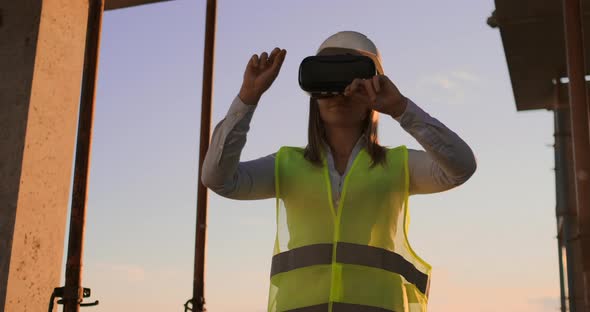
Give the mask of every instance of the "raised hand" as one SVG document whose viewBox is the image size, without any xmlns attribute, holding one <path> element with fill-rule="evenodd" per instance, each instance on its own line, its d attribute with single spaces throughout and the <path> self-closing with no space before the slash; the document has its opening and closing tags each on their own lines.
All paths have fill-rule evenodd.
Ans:
<svg viewBox="0 0 590 312">
<path fill-rule="evenodd" d="M 286 50 L 277 47 L 271 52 L 269 57 L 268 52 L 264 52 L 259 56 L 255 53 L 250 59 L 245 70 L 243 83 L 240 90 L 239 96 L 243 102 L 249 105 L 256 105 L 262 95 L 272 84 L 278 75 L 286 55 Z"/>
<path fill-rule="evenodd" d="M 372 79 L 356 79 L 349 85 L 345 88 L 344 95 L 347 96 L 361 96 L 370 103 L 371 108 L 382 113 L 390 115 L 394 117 L 398 117 L 406 110 L 407 100 L 401 93 L 392 81 L 386 75 L 377 75 L 372 77 Z"/>
</svg>

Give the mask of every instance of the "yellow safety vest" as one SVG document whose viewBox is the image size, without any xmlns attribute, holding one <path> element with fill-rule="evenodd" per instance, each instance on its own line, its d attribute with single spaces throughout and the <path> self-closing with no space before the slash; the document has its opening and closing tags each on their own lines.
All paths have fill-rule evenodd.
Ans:
<svg viewBox="0 0 590 312">
<path fill-rule="evenodd" d="M 407 239 L 408 217 L 408 181 L 407 150 L 404 145 L 396 148 L 387 150 L 387 161 L 385 166 L 380 165 L 370 168 L 371 159 L 365 148 L 359 153 L 345 179 L 338 207 L 333 207 L 331 185 L 325 159 L 323 167 L 315 166 L 304 158 L 303 148 L 281 147 L 275 161 L 275 180 L 277 211 L 277 231 L 272 262 L 268 312 L 391 312 L 426 312 L 431 266 L 413 252 Z"/>
</svg>

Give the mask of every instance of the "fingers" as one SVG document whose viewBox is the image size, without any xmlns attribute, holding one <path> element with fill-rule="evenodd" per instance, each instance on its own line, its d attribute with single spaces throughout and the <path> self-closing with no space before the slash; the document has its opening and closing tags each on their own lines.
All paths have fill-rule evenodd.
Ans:
<svg viewBox="0 0 590 312">
<path fill-rule="evenodd" d="M 266 69 L 271 68 L 276 71 L 280 69 L 285 58 L 286 54 L 286 50 L 276 47 L 271 51 L 270 55 L 266 52 L 262 52 L 259 57 L 257 54 L 253 55 L 248 64 L 248 66 L 260 71 L 264 71 Z"/>
<path fill-rule="evenodd" d="M 272 65 L 277 56 L 281 51 L 282 50 L 277 47 L 275 47 L 271 52 L 271 53 L 268 60 Z"/>
<path fill-rule="evenodd" d="M 377 94 L 378 93 L 380 92 L 380 77 L 379 75 L 375 75 L 372 79 L 373 86 Z"/>
<path fill-rule="evenodd" d="M 267 63 L 271 66 L 272 71 L 277 72 L 281 69 L 280 68 L 285 58 L 286 52 L 286 50 L 281 49 L 277 47 L 275 48 L 274 48 L 270 55 Z"/>
<path fill-rule="evenodd" d="M 376 101 L 376 94 L 373 83 L 373 79 L 363 79 L 362 82 L 365 89 L 365 91 L 369 97 L 372 103 Z"/>
<path fill-rule="evenodd" d="M 350 84 L 345 88 L 344 93 L 347 97 L 348 96 L 356 92 L 357 92 L 358 89 L 362 82 L 362 79 L 354 79 L 351 84 Z"/>
<path fill-rule="evenodd" d="M 252 68 L 257 68 L 259 60 L 258 55 L 254 54 L 250 59 L 247 65 L 247 67 Z"/>
<path fill-rule="evenodd" d="M 280 69 L 285 59 L 287 51 L 283 49 L 283 50 L 278 49 L 280 50 L 272 61 L 272 69 L 275 71 L 281 70 Z"/>
<path fill-rule="evenodd" d="M 268 65 L 268 54 L 267 52 L 263 52 L 260 57 L 260 59 L 259 66 L 258 66 L 260 70 L 264 70 Z"/>
<path fill-rule="evenodd" d="M 375 101 L 378 93 L 381 89 L 379 80 L 380 79 L 376 76 L 370 79 L 361 79 L 357 78 L 350 84 L 345 88 L 344 93 L 345 96 L 349 96 L 356 93 L 360 93 L 369 96 L 371 101 Z"/>
</svg>

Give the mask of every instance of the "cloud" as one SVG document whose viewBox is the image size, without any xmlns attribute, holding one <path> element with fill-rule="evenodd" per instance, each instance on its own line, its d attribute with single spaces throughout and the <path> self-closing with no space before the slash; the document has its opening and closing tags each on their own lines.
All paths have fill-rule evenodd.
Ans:
<svg viewBox="0 0 590 312">
<path fill-rule="evenodd" d="M 458 103 L 463 102 L 466 94 L 469 89 L 478 85 L 481 80 L 479 77 L 472 73 L 462 70 L 457 70 L 457 71 L 433 73 L 429 75 L 419 78 L 414 91 L 418 94 L 428 94 L 437 99 L 445 102 Z"/>
<path fill-rule="evenodd" d="M 481 79 L 475 75 L 466 71 L 455 71 L 450 73 L 450 75 L 458 80 L 461 80 L 467 82 L 477 82 Z"/>
</svg>

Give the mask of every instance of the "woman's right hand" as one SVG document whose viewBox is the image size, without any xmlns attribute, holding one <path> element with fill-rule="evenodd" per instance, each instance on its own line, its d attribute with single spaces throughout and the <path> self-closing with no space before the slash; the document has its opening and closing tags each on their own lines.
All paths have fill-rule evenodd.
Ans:
<svg viewBox="0 0 590 312">
<path fill-rule="evenodd" d="M 267 52 L 263 52 L 259 57 L 256 53 L 251 57 L 246 67 L 243 83 L 239 93 L 239 97 L 245 104 L 252 105 L 256 105 L 262 95 L 272 84 L 277 77 L 286 55 L 286 50 L 276 47 L 269 56 Z"/>
</svg>

